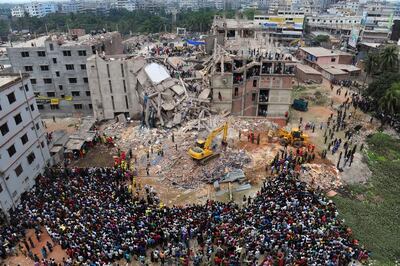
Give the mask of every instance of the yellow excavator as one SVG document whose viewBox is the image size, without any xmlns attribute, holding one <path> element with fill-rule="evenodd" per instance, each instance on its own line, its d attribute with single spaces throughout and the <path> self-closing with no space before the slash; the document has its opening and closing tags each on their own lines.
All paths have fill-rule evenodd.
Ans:
<svg viewBox="0 0 400 266">
<path fill-rule="evenodd" d="M 305 145 L 307 145 L 308 141 L 309 138 L 307 134 L 302 134 L 304 133 L 296 128 L 292 129 L 291 132 L 288 131 L 282 128 L 281 127 L 278 131 L 278 136 L 280 139 L 280 143 L 283 145 L 287 144 L 299 148 Z"/>
<path fill-rule="evenodd" d="M 213 130 L 208 136 L 205 140 L 199 138 L 196 142 L 196 146 L 194 147 L 189 148 L 188 152 L 190 156 L 201 164 L 204 164 L 211 159 L 219 156 L 219 153 L 215 153 L 212 149 L 212 144 L 215 137 L 222 133 L 223 133 L 222 140 L 222 144 L 225 145 L 227 144 L 228 124 L 227 122 L 220 126 L 220 127 Z"/>
</svg>

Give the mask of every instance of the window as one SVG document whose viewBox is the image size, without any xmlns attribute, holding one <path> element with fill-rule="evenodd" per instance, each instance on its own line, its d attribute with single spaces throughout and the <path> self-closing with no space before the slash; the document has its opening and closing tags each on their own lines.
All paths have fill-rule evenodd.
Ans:
<svg viewBox="0 0 400 266">
<path fill-rule="evenodd" d="M 78 91 L 73 91 L 71 92 L 72 96 L 80 96 L 80 92 Z"/>
<path fill-rule="evenodd" d="M 257 94 L 256 93 L 252 93 L 252 101 L 255 101 L 256 100 L 256 96 Z"/>
<path fill-rule="evenodd" d="M 81 70 L 86 70 L 86 65 L 85 64 L 81 64 L 81 66 L 80 64 Z"/>
<path fill-rule="evenodd" d="M 66 70 L 74 70 L 74 65 L 72 64 L 66 64 L 65 67 L 66 65 Z"/>
<path fill-rule="evenodd" d="M 29 91 L 29 87 L 26 83 L 24 86 L 25 87 L 25 91 L 28 92 Z"/>
<path fill-rule="evenodd" d="M 34 111 L 35 110 L 34 105 L 35 104 L 31 104 L 30 107 L 31 111 Z"/>
<path fill-rule="evenodd" d="M 121 68 L 121 74 L 123 78 L 124 76 L 124 71 L 123 64 L 120 64 Z"/>
<path fill-rule="evenodd" d="M 92 104 L 87 105 L 89 106 L 89 109 L 93 109 Z"/>
<path fill-rule="evenodd" d="M 77 83 L 77 79 L 75 78 L 69 78 L 68 81 L 69 79 L 69 83 Z"/>
<path fill-rule="evenodd" d="M 52 83 L 52 79 L 50 78 L 44 78 L 43 80 L 45 84 L 51 84 Z"/>
<path fill-rule="evenodd" d="M 108 78 L 110 78 L 110 73 L 109 64 L 106 65 Z"/>
<path fill-rule="evenodd" d="M 52 52 L 54 50 L 54 46 L 51 42 L 49 45 L 49 48 Z"/>
<path fill-rule="evenodd" d="M 0 183 L 0 194 L 3 190 L 3 189 Z"/>
<path fill-rule="evenodd" d="M 63 98 L 64 100 L 65 96 L 64 93 L 63 95 L 62 93 L 61 98 Z"/>
<path fill-rule="evenodd" d="M 109 85 L 110 93 L 113 93 L 112 89 L 112 85 L 111 80 L 107 81 L 109 82 Z"/>
<path fill-rule="evenodd" d="M 38 51 L 37 53 L 39 57 L 45 57 L 46 55 L 45 51 Z"/>
<path fill-rule="evenodd" d="M 335 62 L 336 60 L 336 58 L 331 58 L 331 62 Z"/>
<path fill-rule="evenodd" d="M 257 87 L 257 80 L 253 80 L 253 87 Z"/>
<path fill-rule="evenodd" d="M 47 92 L 47 96 L 50 97 L 55 97 L 55 92 Z"/>
<path fill-rule="evenodd" d="M 7 96 L 9 103 L 10 104 L 14 103 L 16 100 L 14 92 L 11 93 L 7 95 Z"/>
<path fill-rule="evenodd" d="M 123 81 L 124 93 L 128 92 L 127 91 L 126 87 L 126 83 L 124 79 Z"/>
<path fill-rule="evenodd" d="M 39 123 L 36 123 L 36 130 L 39 130 L 40 128 L 40 127 Z"/>
<path fill-rule="evenodd" d="M 0 126 L 0 131 L 3 137 L 4 136 L 9 132 L 9 129 L 7 123 L 4 123 L 4 124 Z"/>
<path fill-rule="evenodd" d="M 128 98 L 125 94 L 125 97 L 126 109 L 129 109 Z"/>
<path fill-rule="evenodd" d="M 63 90 L 63 85 L 59 85 L 59 90 Z"/>
<path fill-rule="evenodd" d="M 34 152 L 31 152 L 27 157 L 28 163 L 31 164 L 32 164 L 32 163 L 35 159 L 36 158 Z"/>
<path fill-rule="evenodd" d="M 41 66 L 40 67 L 41 71 L 48 71 L 49 70 L 49 66 L 47 65 L 43 65 Z"/>
<path fill-rule="evenodd" d="M 238 87 L 235 87 L 234 90 L 234 96 L 238 96 Z"/>
<path fill-rule="evenodd" d="M 18 115 L 14 116 L 14 118 L 16 125 L 20 124 L 22 122 L 22 118 L 20 114 L 16 114 Z"/>
<path fill-rule="evenodd" d="M 60 73 L 61 72 L 57 71 L 55 72 L 57 77 L 60 77 Z"/>
<path fill-rule="evenodd" d="M 71 56 L 71 51 L 63 51 L 63 56 Z"/>
<path fill-rule="evenodd" d="M 52 58 L 53 63 L 56 64 L 57 64 L 57 58 Z"/>
<path fill-rule="evenodd" d="M 23 145 L 27 143 L 28 141 L 28 137 L 26 133 L 20 138 Z"/>
<path fill-rule="evenodd" d="M 86 77 L 83 78 L 84 83 L 88 83 L 88 78 Z"/>
<path fill-rule="evenodd" d="M 91 95 L 90 91 L 86 91 L 86 96 L 90 96 Z"/>
<path fill-rule="evenodd" d="M 21 52 L 21 56 L 24 57 L 29 57 L 29 52 Z"/>
<path fill-rule="evenodd" d="M 111 97 L 113 110 L 115 110 L 115 107 L 114 98 L 112 95 Z"/>
<path fill-rule="evenodd" d="M 43 110 L 44 108 L 44 106 L 40 104 L 37 105 L 39 110 Z"/>
<path fill-rule="evenodd" d="M 83 108 L 82 104 L 74 104 L 74 108 L 77 110 L 79 110 Z"/>
<path fill-rule="evenodd" d="M 44 148 L 45 147 L 45 143 L 42 141 L 41 143 L 41 147 Z"/>
<path fill-rule="evenodd" d="M 14 169 L 16 170 L 14 170 L 17 176 L 20 176 L 23 171 L 23 169 L 21 165 L 21 164 L 17 166 L 18 167 Z"/>
<path fill-rule="evenodd" d="M 87 54 L 86 55 L 86 50 L 79 50 L 78 53 L 79 56 L 86 56 Z"/>
<path fill-rule="evenodd" d="M 27 71 L 33 71 L 33 67 L 31 66 L 24 66 L 25 71 L 29 72 Z"/>
<path fill-rule="evenodd" d="M 11 145 L 7 150 L 10 158 L 16 153 L 16 150 L 14 145 Z"/>
</svg>

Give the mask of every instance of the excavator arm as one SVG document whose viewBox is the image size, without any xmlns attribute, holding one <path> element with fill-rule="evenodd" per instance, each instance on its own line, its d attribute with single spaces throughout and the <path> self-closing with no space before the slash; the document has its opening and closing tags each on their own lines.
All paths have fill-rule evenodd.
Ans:
<svg viewBox="0 0 400 266">
<path fill-rule="evenodd" d="M 208 136 L 205 142 L 204 149 L 210 149 L 212 142 L 216 136 L 218 136 L 222 131 L 223 133 L 223 137 L 222 142 L 225 143 L 226 143 L 228 130 L 228 123 L 226 122 L 220 127 L 212 131 Z"/>
</svg>

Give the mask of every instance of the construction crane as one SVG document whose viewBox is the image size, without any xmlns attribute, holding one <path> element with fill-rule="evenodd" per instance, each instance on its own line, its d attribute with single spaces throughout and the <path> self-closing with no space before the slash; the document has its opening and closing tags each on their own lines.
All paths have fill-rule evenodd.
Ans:
<svg viewBox="0 0 400 266">
<path fill-rule="evenodd" d="M 196 142 L 196 146 L 194 147 L 189 148 L 188 152 L 190 156 L 201 164 L 204 164 L 211 159 L 219 156 L 219 153 L 215 153 L 212 149 L 212 144 L 215 137 L 222 133 L 223 134 L 222 139 L 222 144 L 225 145 L 227 144 L 228 124 L 227 122 L 221 126 L 211 131 L 207 138 L 204 140 L 199 138 Z"/>
</svg>

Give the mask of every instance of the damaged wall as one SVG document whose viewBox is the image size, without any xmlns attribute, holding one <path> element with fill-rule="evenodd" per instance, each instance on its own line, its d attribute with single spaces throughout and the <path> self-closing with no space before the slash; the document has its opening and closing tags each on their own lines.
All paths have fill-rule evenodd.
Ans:
<svg viewBox="0 0 400 266">
<path fill-rule="evenodd" d="M 137 79 L 135 73 L 135 65 L 140 65 L 142 60 L 144 66 L 145 60 L 140 58 L 122 58 L 124 57 L 103 58 L 97 55 L 93 55 L 92 57 L 88 58 L 87 67 L 88 76 L 94 115 L 97 120 L 113 119 L 118 114 L 123 113 L 135 119 L 139 119 L 142 112 L 142 107 L 140 103 L 139 94 L 137 88 Z"/>
</svg>

